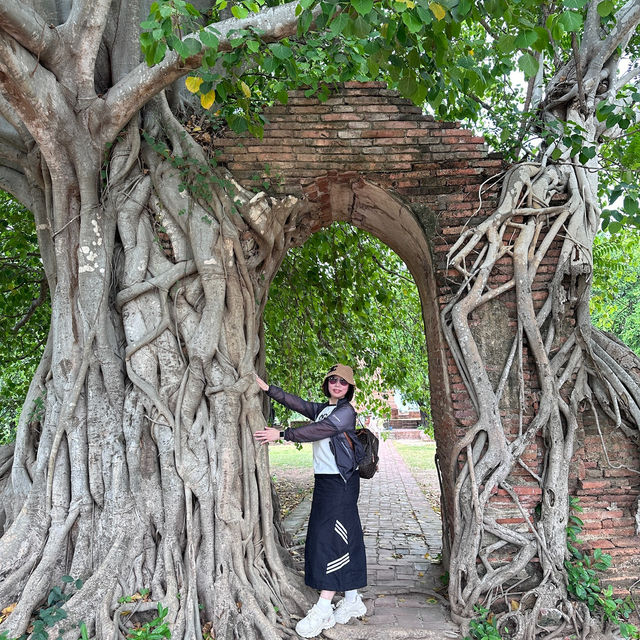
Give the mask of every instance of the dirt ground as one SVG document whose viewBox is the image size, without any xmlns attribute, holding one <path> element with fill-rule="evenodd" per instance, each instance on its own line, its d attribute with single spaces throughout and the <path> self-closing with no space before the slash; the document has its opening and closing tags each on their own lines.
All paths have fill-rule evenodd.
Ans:
<svg viewBox="0 0 640 640">
<path fill-rule="evenodd" d="M 273 474 L 275 485 L 280 501 L 280 512 L 281 518 L 285 518 L 306 496 L 312 493 L 314 481 L 312 469 L 297 469 L 279 470 Z"/>
</svg>

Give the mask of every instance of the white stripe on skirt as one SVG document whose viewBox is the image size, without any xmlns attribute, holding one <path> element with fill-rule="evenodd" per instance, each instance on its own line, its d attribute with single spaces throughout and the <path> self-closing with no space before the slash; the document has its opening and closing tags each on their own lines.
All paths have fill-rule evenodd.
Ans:
<svg viewBox="0 0 640 640">
<path fill-rule="evenodd" d="M 339 520 L 336 520 L 334 531 L 341 537 L 346 544 L 348 544 L 347 533 L 346 529 L 345 528 Z"/>
<path fill-rule="evenodd" d="M 350 562 L 349 553 L 348 553 L 343 556 L 327 564 L 327 574 L 338 570 Z"/>
</svg>

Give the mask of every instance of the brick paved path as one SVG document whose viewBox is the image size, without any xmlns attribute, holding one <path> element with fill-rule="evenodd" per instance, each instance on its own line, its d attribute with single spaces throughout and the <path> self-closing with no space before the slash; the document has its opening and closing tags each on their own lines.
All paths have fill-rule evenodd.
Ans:
<svg viewBox="0 0 640 640">
<path fill-rule="evenodd" d="M 391 443 L 381 441 L 379 470 L 372 480 L 362 480 L 359 508 L 366 544 L 369 586 L 361 591 L 367 607 L 367 615 L 362 622 L 353 621 L 346 625 L 337 625 L 323 634 L 328 638 L 339 640 L 366 638 L 370 639 L 399 637 L 441 640 L 460 637 L 456 626 L 448 619 L 445 609 L 438 603 L 445 596 L 440 579 L 442 569 L 436 562 L 441 550 L 441 526 L 439 516 L 430 505 L 404 462 Z M 306 500 L 286 518 L 285 527 L 293 536 L 294 544 L 303 542 L 311 500 Z"/>
</svg>

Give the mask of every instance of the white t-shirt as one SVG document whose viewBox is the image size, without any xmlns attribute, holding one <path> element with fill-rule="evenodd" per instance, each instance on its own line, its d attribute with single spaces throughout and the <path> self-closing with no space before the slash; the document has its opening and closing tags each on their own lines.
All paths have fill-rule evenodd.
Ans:
<svg viewBox="0 0 640 640">
<path fill-rule="evenodd" d="M 313 456 L 313 462 L 314 474 L 340 474 L 333 454 L 330 447 L 330 438 L 324 438 L 324 439 L 312 442 Z M 325 418 L 333 412 L 337 405 L 329 405 L 320 412 L 316 418 L 316 422 Z"/>
</svg>

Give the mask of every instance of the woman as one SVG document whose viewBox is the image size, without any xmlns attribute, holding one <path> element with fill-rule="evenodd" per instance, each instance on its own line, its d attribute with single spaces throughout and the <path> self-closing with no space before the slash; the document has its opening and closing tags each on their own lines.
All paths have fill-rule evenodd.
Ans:
<svg viewBox="0 0 640 640">
<path fill-rule="evenodd" d="M 281 438 L 296 442 L 312 442 L 315 481 L 305 547 L 305 584 L 321 591 L 318 601 L 296 626 L 296 632 L 302 637 L 311 638 L 338 623 L 343 624 L 366 613 L 366 607 L 356 589 L 366 586 L 366 557 L 362 531 L 357 505 L 360 479 L 357 470 L 357 463 L 364 457 L 362 447 L 355 435 L 356 412 L 350 403 L 355 389 L 353 370 L 346 365 L 336 364 L 330 368 L 323 380 L 322 389 L 329 402 L 319 403 L 306 401 L 256 377 L 258 385 L 274 400 L 312 420 L 309 424 L 280 431 L 271 427 L 253 434 L 260 443 L 273 442 Z M 345 597 L 339 601 L 334 611 L 331 601 L 337 591 L 345 591 Z"/>
</svg>

